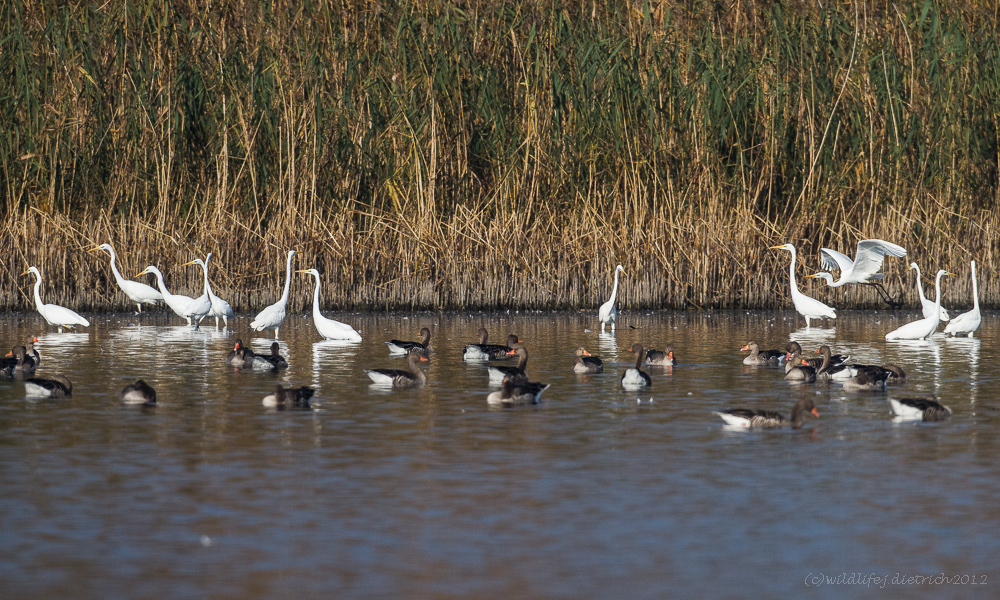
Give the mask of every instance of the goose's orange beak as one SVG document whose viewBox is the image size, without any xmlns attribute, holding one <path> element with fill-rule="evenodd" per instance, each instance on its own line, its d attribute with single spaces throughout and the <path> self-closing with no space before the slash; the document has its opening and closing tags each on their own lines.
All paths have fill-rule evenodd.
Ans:
<svg viewBox="0 0 1000 600">
<path fill-rule="evenodd" d="M 820 416 L 816 408 L 814 407 L 810 412 L 816 417 L 818 417 Z"/>
</svg>

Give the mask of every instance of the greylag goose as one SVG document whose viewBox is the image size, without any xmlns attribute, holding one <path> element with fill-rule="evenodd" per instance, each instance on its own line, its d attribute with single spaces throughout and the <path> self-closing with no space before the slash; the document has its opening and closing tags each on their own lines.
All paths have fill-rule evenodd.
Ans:
<svg viewBox="0 0 1000 600">
<path fill-rule="evenodd" d="M 667 344 L 663 351 L 651 349 L 646 352 L 645 364 L 649 365 L 664 366 L 675 366 L 677 363 L 673 350 L 673 346 L 671 344 Z"/>
<path fill-rule="evenodd" d="M 528 379 L 526 372 L 526 366 L 528 359 L 528 352 L 525 347 L 519 345 L 507 354 L 518 357 L 517 365 L 513 367 L 507 366 L 491 365 L 487 366 L 489 377 L 490 385 L 500 385 L 505 379 L 511 379 L 517 382 L 526 382 Z"/>
<path fill-rule="evenodd" d="M 36 365 L 33 358 L 28 355 L 25 346 L 15 346 L 7 357 L 0 359 L 0 377 L 5 378 L 21 378 L 34 374 L 36 369 Z"/>
<path fill-rule="evenodd" d="M 574 372 L 583 374 L 592 373 L 603 373 L 603 363 L 599 356 L 593 356 L 582 347 L 580 347 L 575 350 Z"/>
<path fill-rule="evenodd" d="M 897 365 L 887 364 L 882 367 L 890 372 L 886 381 L 887 385 L 898 385 L 906 383 L 907 379 L 906 373 Z"/>
<path fill-rule="evenodd" d="M 525 381 L 515 382 L 509 379 L 505 379 L 500 390 L 493 391 L 487 397 L 487 404 L 509 406 L 539 404 L 542 392 L 549 387 L 549 384 Z"/>
<path fill-rule="evenodd" d="M 407 354 L 408 370 L 392 369 L 366 369 L 365 372 L 375 384 L 397 387 L 410 387 L 426 383 L 426 375 L 417 365 L 418 361 L 428 361 L 426 357 L 421 354 L 421 349 L 413 346 Z"/>
<path fill-rule="evenodd" d="M 794 353 L 791 359 L 793 366 L 786 370 L 785 380 L 790 381 L 804 383 L 811 383 L 816 381 L 817 368 L 811 366 L 808 362 L 801 358 L 800 354 Z"/>
<path fill-rule="evenodd" d="M 949 419 L 952 413 L 950 408 L 939 403 L 933 395 L 925 398 L 902 398 L 898 399 L 890 398 L 889 402 L 896 417 L 902 420 L 921 420 L 927 422 L 943 421 Z"/>
<path fill-rule="evenodd" d="M 311 408 L 311 399 L 314 394 L 315 390 L 307 386 L 302 386 L 298 388 L 286 388 L 280 384 L 276 384 L 274 393 L 264 397 L 262 403 L 264 406 L 282 408 L 288 407 L 295 408 Z"/>
<path fill-rule="evenodd" d="M 845 390 L 865 390 L 884 391 L 886 387 L 886 382 L 889 376 L 892 372 L 882 367 L 873 365 L 860 365 L 850 367 L 856 369 L 856 374 L 842 381 Z"/>
<path fill-rule="evenodd" d="M 429 342 L 431 335 L 429 328 L 425 327 L 420 330 L 421 341 L 404 341 L 395 339 L 385 342 L 389 349 L 391 355 L 404 355 L 408 354 L 410 350 L 415 348 L 419 351 L 421 356 L 429 358 L 430 351 Z"/>
<path fill-rule="evenodd" d="M 235 342 L 234 348 L 228 355 L 226 359 L 226 365 L 236 368 L 250 367 L 254 353 L 244 346 L 241 339 L 237 339 Z"/>
<path fill-rule="evenodd" d="M 779 365 L 782 357 L 786 354 L 778 350 L 769 350 L 761 351 L 756 341 L 750 341 L 739 350 L 744 351 L 750 351 L 750 354 L 743 359 L 743 364 L 748 365 Z"/>
<path fill-rule="evenodd" d="M 649 375 L 640 369 L 645 354 L 643 348 L 640 343 L 635 343 L 631 346 L 629 351 L 635 353 L 636 357 L 634 367 L 628 368 L 622 373 L 621 380 L 621 385 L 626 388 L 637 388 L 651 386 L 652 381 Z"/>
<path fill-rule="evenodd" d="M 125 386 L 120 393 L 120 398 L 122 403 L 128 405 L 137 405 L 152 406 L 156 405 L 156 391 L 143 380 L 138 378 L 135 383 Z"/>
<path fill-rule="evenodd" d="M 37 337 L 32 337 L 25 345 L 26 357 L 32 359 L 36 368 L 40 365 L 40 356 L 38 351 L 33 344 L 40 342 Z M 14 357 L 13 349 L 6 354 L 6 357 Z"/>
<path fill-rule="evenodd" d="M 797 429 L 802 426 L 805 413 L 809 413 L 816 417 L 820 417 L 812 399 L 804 398 L 796 402 L 792 409 L 790 421 L 778 412 L 768 410 L 739 408 L 713 412 L 717 415 L 728 425 L 745 428 L 772 428 L 789 427 Z"/>
<path fill-rule="evenodd" d="M 57 375 L 51 379 L 35 378 L 29 378 L 24 381 L 26 395 L 30 397 L 64 397 L 72 395 L 72 384 L 69 379 L 62 375 Z"/>
<path fill-rule="evenodd" d="M 288 364 L 285 358 L 280 355 L 280 348 L 278 342 L 272 342 L 271 347 L 271 351 L 270 355 L 256 354 L 253 355 L 251 366 L 253 370 L 270 370 L 274 371 L 288 368 Z"/>
<path fill-rule="evenodd" d="M 480 361 L 499 360 L 507 358 L 514 345 L 521 342 L 517 336 L 513 334 L 508 335 L 506 345 L 494 344 L 488 344 L 488 331 L 484 328 L 480 328 L 478 333 L 480 341 L 478 344 L 470 344 L 466 345 L 463 353 L 463 360 L 468 361 Z"/>
</svg>

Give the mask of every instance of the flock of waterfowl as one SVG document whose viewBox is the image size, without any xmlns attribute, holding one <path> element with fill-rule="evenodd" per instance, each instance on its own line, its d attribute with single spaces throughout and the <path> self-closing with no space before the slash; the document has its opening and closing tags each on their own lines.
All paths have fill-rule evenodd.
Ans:
<svg viewBox="0 0 1000 600">
<path fill-rule="evenodd" d="M 785 365 L 786 380 L 807 383 L 826 380 L 843 384 L 845 389 L 877 389 L 906 380 L 902 369 L 894 365 L 847 364 L 848 357 L 835 354 L 825 345 L 816 350 L 820 358 L 804 358 L 798 343 L 790 341 L 785 350 L 761 350 L 755 341 L 742 348 L 751 353 L 742 361 L 747 365 Z M 162 301 L 193 328 L 210 315 L 225 328 L 234 314 L 229 303 L 215 295 L 210 285 L 208 265 L 212 254 L 188 262 L 181 266 L 198 265 L 203 269 L 204 291 L 198 298 L 169 293 L 159 268 L 150 265 L 136 276 L 154 274 L 158 288 L 123 278 L 117 266 L 117 256 L 111 244 L 102 244 L 90 250 L 109 253 L 111 271 L 120 289 L 142 310 L 142 305 Z M 512 405 L 537 403 L 548 384 L 530 381 L 526 369 L 529 352 L 519 337 L 511 333 L 504 344 L 489 344 L 487 329 L 479 330 L 479 342 L 465 345 L 463 359 L 470 362 L 491 362 L 517 357 L 517 366 L 487 366 L 491 384 L 500 387 L 486 396 L 489 404 Z M 879 273 L 885 256 L 902 257 L 907 253 L 902 247 L 882 240 L 864 240 L 859 242 L 854 260 L 832 249 L 821 249 L 823 268 L 840 268 L 842 277 L 836 281 L 828 271 L 807 276 L 824 279 L 831 288 L 851 284 L 875 285 L 887 297 L 879 282 L 885 275 Z M 422 328 L 419 341 L 387 340 L 389 354 L 407 356 L 406 369 L 369 369 L 364 371 L 375 384 L 397 387 L 424 385 L 426 377 L 418 364 L 431 358 L 430 329 Z M 26 346 L 16 346 L 0 364 L 0 377 L 24 379 L 27 395 L 55 397 L 72 395 L 72 383 L 62 375 L 49 379 L 31 378 L 41 359 L 31 340 Z M 924 317 L 886 334 L 886 340 L 925 339 L 937 331 L 939 323 L 950 319 L 941 305 L 940 278 L 954 274 L 938 270 L 934 303 L 925 299 L 918 266 L 913 262 L 908 270 L 915 270 Z M 716 412 L 727 424 L 743 427 L 800 427 L 805 414 L 819 415 L 811 400 L 802 400 L 793 407 L 790 420 L 770 410 L 736 409 Z M 674 348 L 647 350 L 637 343 L 628 350 L 635 355 L 635 364 L 621 372 L 620 383 L 624 389 L 643 389 L 653 382 L 641 365 L 675 366 Z M 278 343 L 272 343 L 270 354 L 256 354 L 237 340 L 225 363 L 235 369 L 273 371 L 287 368 L 288 361 L 280 355 Z M 800 292 L 795 280 L 796 250 L 792 244 L 771 247 L 792 252 L 789 274 L 793 304 L 809 328 L 811 319 L 836 318 L 835 309 Z M 295 271 L 314 277 L 313 322 L 319 334 L 326 339 L 361 341 L 361 336 L 352 326 L 324 317 L 319 311 L 320 274 L 314 268 Z M 87 320 L 72 310 L 40 301 L 41 273 L 32 265 L 24 274 L 34 274 L 34 304 L 47 323 L 60 329 L 90 326 Z M 260 311 L 249 325 L 253 331 L 273 331 L 275 339 L 285 318 L 295 250 L 287 253 L 285 285 L 280 300 Z M 890 400 L 898 417 L 940 421 L 951 413 L 932 398 Z M 974 309 L 951 319 L 944 333 L 971 336 L 981 325 L 974 260 L 971 264 Z M 285 388 L 279 384 L 262 402 L 269 406 L 308 407 L 314 391 L 309 387 Z M 155 405 L 155 391 L 141 379 L 120 392 L 122 403 Z M 614 332 L 618 313 L 615 304 L 622 265 L 616 266 L 611 298 L 599 308 L 598 317 L 603 332 L 608 324 Z M 576 350 L 572 371 L 581 374 L 603 373 L 603 361 L 581 347 Z"/>
</svg>

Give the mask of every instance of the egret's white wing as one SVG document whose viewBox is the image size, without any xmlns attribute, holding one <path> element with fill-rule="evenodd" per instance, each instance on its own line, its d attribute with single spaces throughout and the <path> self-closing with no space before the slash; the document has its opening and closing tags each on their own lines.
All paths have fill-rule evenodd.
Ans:
<svg viewBox="0 0 1000 600">
<path fill-rule="evenodd" d="M 847 256 L 837 251 L 826 248 L 821 248 L 821 267 L 828 269 L 838 268 L 844 273 L 849 272 L 854 266 L 854 261 Z"/>
<path fill-rule="evenodd" d="M 871 239 L 858 242 L 856 256 L 853 263 L 855 276 L 865 275 L 869 276 L 875 274 L 881 269 L 883 261 L 885 255 L 896 257 L 906 257 L 906 250 L 899 246 L 879 239 Z"/>
</svg>

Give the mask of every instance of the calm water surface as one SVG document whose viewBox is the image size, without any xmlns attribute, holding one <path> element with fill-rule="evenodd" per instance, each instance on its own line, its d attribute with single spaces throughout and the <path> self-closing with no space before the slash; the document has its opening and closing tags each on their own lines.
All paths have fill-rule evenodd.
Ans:
<svg viewBox="0 0 1000 600">
<path fill-rule="evenodd" d="M 493 313 L 335 314 L 365 335 L 360 345 L 321 341 L 307 315 L 287 318 L 279 341 L 291 367 L 278 375 L 232 371 L 223 363 L 237 336 L 264 353 L 271 340 L 249 332 L 246 314 L 226 332 L 190 329 L 156 311 L 137 315 L 97 315 L 84 333 L 55 333 L 34 313 L 0 315 L 0 330 L 7 347 L 38 334 L 42 363 L 37 376 L 67 375 L 75 385 L 71 400 L 30 400 L 19 381 L 0 381 L 0 596 L 97 598 L 412 597 L 582 598 L 758 597 L 997 597 L 1000 581 L 1000 524 L 998 360 L 993 313 L 976 338 L 887 344 L 883 334 L 917 315 L 885 312 L 844 313 L 833 329 L 804 330 L 791 312 L 627 313 L 616 335 L 601 335 L 593 313 Z M 796 338 L 809 351 L 824 342 L 864 363 L 900 363 L 910 382 L 886 393 L 845 393 L 838 385 L 789 386 L 777 368 L 744 367 L 739 348 L 751 338 L 772 349 Z M 488 379 L 484 366 L 461 361 L 462 349 L 484 325 L 496 344 L 512 331 L 527 343 L 531 378 L 552 384 L 540 406 L 505 410 L 487 407 Z M 414 339 L 423 325 L 433 330 L 426 388 L 389 392 L 370 386 L 363 368 L 404 366 L 404 360 L 388 356 L 385 339 Z M 747 432 L 726 430 L 711 410 L 741 406 L 788 410 L 802 396 L 814 397 L 821 415 L 799 431 Z M 622 392 L 618 380 L 634 341 L 656 349 L 672 341 L 681 364 L 673 369 L 649 367 L 654 387 L 641 393 Z M 987 585 L 888 585 L 881 592 L 858 586 L 807 587 L 807 576 L 855 574 L 969 576 Z M 955 413 L 943 424 L 893 423 L 886 398 L 935 392 Z M 277 412 L 260 405 L 276 382 L 317 387 L 314 410 Z M 142 410 L 118 404 L 117 391 L 140 376 L 157 388 L 159 407 Z M 578 377 L 571 371 L 573 349 L 581 345 L 605 359 L 605 374 Z"/>
</svg>

